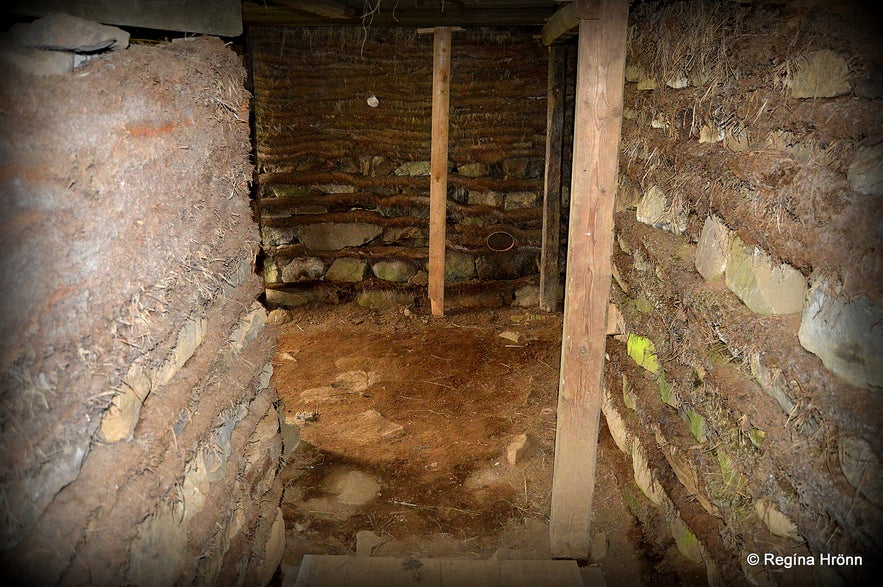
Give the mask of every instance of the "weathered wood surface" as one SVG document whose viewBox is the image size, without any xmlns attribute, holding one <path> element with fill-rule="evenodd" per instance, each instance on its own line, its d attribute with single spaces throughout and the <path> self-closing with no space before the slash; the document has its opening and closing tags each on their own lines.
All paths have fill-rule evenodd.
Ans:
<svg viewBox="0 0 883 587">
<path fill-rule="evenodd" d="M 600 20 L 582 20 L 579 26 L 579 47 L 576 94 L 574 143 L 566 288 L 555 459 L 550 522 L 550 548 L 554 557 L 586 559 L 589 553 L 591 523 L 606 337 L 606 322 L 611 274 L 614 199 L 617 183 L 628 13 L 628 0 L 600 0 Z"/>
<path fill-rule="evenodd" d="M 499 560 L 447 559 L 425 559 L 385 557 L 354 557 L 334 555 L 305 555 L 294 587 L 373 587 L 380 585 L 391 587 L 438 587 L 445 586 L 496 587 L 582 587 L 586 586 L 575 561 L 551 560 Z"/>
<path fill-rule="evenodd" d="M 241 35 L 243 30 L 241 0 L 144 0 L 137 2 L 123 2 L 119 0 L 29 0 L 14 2 L 6 8 L 17 14 L 40 17 L 60 12 L 105 24 L 197 33 L 233 37 Z"/>
<path fill-rule="evenodd" d="M 563 139 L 566 69 L 566 49 L 559 46 L 549 47 L 548 85 L 547 102 L 547 125 L 545 179 L 543 207 L 543 237 L 541 257 L 540 298 L 539 306 L 542 310 L 552 312 L 557 310 L 559 281 L 559 255 L 561 211 Z"/>
<path fill-rule="evenodd" d="M 429 278 L 428 293 L 432 314 L 436 316 L 444 316 L 445 236 L 446 236 L 448 167 L 449 109 L 451 58 L 451 31 L 449 27 L 437 27 L 434 36 L 433 68 L 431 157 L 429 231 Z"/>
</svg>

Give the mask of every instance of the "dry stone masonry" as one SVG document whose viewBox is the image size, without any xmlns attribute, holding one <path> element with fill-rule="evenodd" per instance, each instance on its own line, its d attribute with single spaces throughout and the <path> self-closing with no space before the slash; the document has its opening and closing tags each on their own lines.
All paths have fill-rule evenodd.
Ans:
<svg viewBox="0 0 883 587">
<path fill-rule="evenodd" d="M 203 37 L 150 46 L 137 44 L 89 59 L 72 71 L 24 67 L 20 49 L 0 62 L 3 132 L 0 178 L 3 291 L 2 408 L 0 575 L 16 584 L 67 585 L 263 585 L 269 583 L 281 559 L 284 539 L 279 471 L 283 448 L 271 364 L 275 344 L 260 297 L 264 284 L 252 266 L 259 250 L 259 233 L 249 206 L 249 99 L 242 62 L 220 39 Z M 286 272 L 299 278 L 324 270 L 308 260 Z"/>
<path fill-rule="evenodd" d="M 428 246 L 432 37 L 404 29 L 347 30 L 261 28 L 250 31 L 257 112 L 257 150 L 264 275 L 269 303 L 288 306 L 357 299 L 366 305 L 419 304 L 426 297 Z M 458 32 L 452 55 L 450 151 L 446 274 L 449 306 L 499 306 L 514 302 L 516 291 L 537 280 L 541 234 L 545 133 L 546 51 L 527 32 L 478 30 Z M 509 251 L 493 251 L 484 241 L 496 230 L 513 235 L 516 244 Z M 386 291 L 386 297 L 368 293 L 371 289 Z"/>
<path fill-rule="evenodd" d="M 626 497 L 645 530 L 663 547 L 673 546 L 682 569 L 692 565 L 711 585 L 844 584 L 870 579 L 883 557 L 880 471 L 883 448 L 880 401 L 883 342 L 881 193 L 883 124 L 878 79 L 882 60 L 869 15 L 793 2 L 764 7 L 751 3 L 684 2 L 632 8 L 633 30 L 628 57 L 612 298 L 621 314 L 622 333 L 609 340 L 604 415 L 616 444 L 632 460 L 635 492 L 626 488 Z M 815 563 L 784 568 L 786 558 L 754 564 L 748 555 L 766 553 Z M 831 555 L 844 564 L 821 562 Z"/>
</svg>

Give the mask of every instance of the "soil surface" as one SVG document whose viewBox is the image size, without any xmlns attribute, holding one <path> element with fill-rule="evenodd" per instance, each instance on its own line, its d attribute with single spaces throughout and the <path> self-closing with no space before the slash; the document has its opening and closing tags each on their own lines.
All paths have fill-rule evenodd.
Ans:
<svg viewBox="0 0 883 587">
<path fill-rule="evenodd" d="M 283 509 L 286 517 L 287 539 L 283 567 L 298 566 L 304 554 L 362 554 L 402 556 L 541 559 L 550 557 L 548 541 L 562 316 L 515 308 L 463 312 L 436 319 L 403 309 L 385 314 L 350 305 L 297 310 L 292 321 L 280 327 L 274 377 L 289 422 L 300 424 L 301 443 L 282 473 L 286 485 Z M 595 497 L 592 563 L 601 567 L 608 585 L 630 585 L 674 579 L 674 570 L 656 564 L 661 559 L 645 541 L 617 486 L 631 481 L 631 472 L 602 423 Z M 520 435 L 526 435 L 526 446 L 510 459 Z"/>
</svg>

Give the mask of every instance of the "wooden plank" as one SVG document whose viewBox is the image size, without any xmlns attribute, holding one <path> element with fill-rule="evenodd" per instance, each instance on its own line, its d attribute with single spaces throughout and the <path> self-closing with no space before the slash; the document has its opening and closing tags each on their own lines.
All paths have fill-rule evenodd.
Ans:
<svg viewBox="0 0 883 587">
<path fill-rule="evenodd" d="M 584 587 L 580 571 L 575 561 L 553 560 L 500 560 L 447 558 L 443 559 L 380 557 L 356 557 L 337 555 L 304 555 L 294 587 L 374 587 L 381 585 L 388 587 L 440 587 L 444 586 L 497 587 Z"/>
<path fill-rule="evenodd" d="M 59 12 L 106 24 L 234 37 L 242 34 L 242 0 L 143 0 L 136 2 L 123 2 L 119 0 L 29 0 L 13 3 L 9 8 L 13 13 L 40 17 Z"/>
<path fill-rule="evenodd" d="M 445 262 L 446 210 L 448 171 L 449 108 L 451 36 L 451 30 L 448 26 L 435 28 L 433 56 L 433 84 L 431 138 L 430 210 L 429 215 L 429 255 L 428 268 L 429 274 L 428 293 L 432 314 L 436 316 L 444 316 L 444 284 Z"/>
<path fill-rule="evenodd" d="M 540 270 L 540 296 L 539 305 L 542 310 L 552 312 L 557 311 L 559 279 L 560 210 L 563 177 L 562 176 L 563 137 L 566 71 L 566 47 L 552 45 L 549 49 L 548 68 L 546 155 L 543 209 L 542 242 Z"/>
<path fill-rule="evenodd" d="M 563 39 L 567 34 L 578 26 L 581 20 L 599 19 L 600 13 L 599 2 L 595 0 L 588 2 L 581 0 L 575 0 L 558 9 L 546 22 L 542 30 L 542 41 L 545 46 L 549 46 Z"/>
<path fill-rule="evenodd" d="M 297 11 L 332 19 L 339 20 L 354 20 L 359 16 L 345 5 L 329 0 L 274 0 L 275 4 L 280 4 L 291 8 Z"/>
<path fill-rule="evenodd" d="M 379 10 L 364 19 L 366 25 L 370 22 L 370 27 L 403 27 L 412 28 L 442 26 L 480 27 L 485 26 L 542 26 L 553 9 L 553 5 L 524 5 L 515 0 L 510 4 L 487 3 L 469 4 L 447 1 L 442 12 L 439 4 L 428 4 L 424 2 L 395 2 L 385 0 L 380 3 Z M 341 22 L 333 22 L 284 6 L 259 0 L 245 0 L 243 4 L 242 17 L 246 24 L 256 26 L 336 26 Z M 362 26 L 363 6 L 356 6 L 357 18 L 353 26 Z M 371 5 L 377 5 L 376 0 L 372 0 Z"/>
<path fill-rule="evenodd" d="M 550 519 L 550 548 L 553 557 L 583 559 L 588 558 L 599 421 L 601 408 L 607 312 L 611 273 L 614 199 L 617 183 L 628 12 L 628 0 L 600 0 L 600 20 L 582 20 L 579 26 L 579 47 L 574 125 L 574 143 L 564 318 L 555 458 Z"/>
</svg>

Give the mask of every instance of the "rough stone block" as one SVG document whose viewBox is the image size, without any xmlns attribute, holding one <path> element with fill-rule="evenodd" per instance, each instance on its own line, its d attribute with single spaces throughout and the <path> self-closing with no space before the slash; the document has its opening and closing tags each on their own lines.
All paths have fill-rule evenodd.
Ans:
<svg viewBox="0 0 883 587">
<path fill-rule="evenodd" d="M 295 231 L 293 227 L 285 227 L 281 228 L 266 226 L 261 227 L 261 241 L 264 246 L 277 246 L 291 244 L 295 238 Z"/>
<path fill-rule="evenodd" d="M 855 95 L 862 98 L 875 99 L 883 97 L 883 68 L 878 67 L 870 70 L 865 78 L 857 82 L 855 89 Z"/>
<path fill-rule="evenodd" d="M 785 414 L 790 414 L 795 405 L 794 402 L 787 392 L 787 385 L 781 371 L 768 369 L 761 358 L 760 354 L 754 353 L 749 358 L 750 368 L 752 374 L 766 394 L 775 399 L 778 404 Z"/>
<path fill-rule="evenodd" d="M 338 250 L 348 247 L 360 246 L 371 241 L 381 234 L 382 227 L 368 223 L 319 223 L 299 226 L 296 235 L 308 250 Z"/>
<path fill-rule="evenodd" d="M 242 351 L 251 341 L 255 340 L 261 330 L 267 322 L 268 317 L 266 309 L 257 301 L 252 304 L 247 313 L 240 320 L 230 337 L 232 350 L 237 353 Z"/>
<path fill-rule="evenodd" d="M 381 261 L 372 265 L 372 270 L 375 276 L 385 281 L 396 282 L 406 282 L 417 272 L 417 268 L 412 264 L 406 261 L 398 260 L 390 260 L 388 261 Z"/>
<path fill-rule="evenodd" d="M 396 176 L 428 176 L 431 172 L 431 161 L 410 161 L 412 162 L 407 162 L 398 167 L 394 172 Z"/>
<path fill-rule="evenodd" d="M 644 70 L 639 66 L 634 64 L 626 64 L 624 72 L 625 78 L 626 83 L 637 83 L 644 75 Z"/>
<path fill-rule="evenodd" d="M 167 383 L 184 365 L 193 355 L 204 340 L 207 324 L 205 317 L 190 317 L 184 324 L 179 332 L 174 346 L 161 367 L 154 372 L 152 376 L 153 385 L 158 387 Z"/>
<path fill-rule="evenodd" d="M 380 238 L 385 243 L 399 243 L 403 241 L 421 241 L 424 246 L 428 243 L 428 231 L 424 228 L 413 226 L 405 226 L 403 227 L 392 227 L 386 228 Z"/>
<path fill-rule="evenodd" d="M 285 530 L 284 517 L 281 508 L 277 508 L 276 513 L 269 531 L 265 545 L 262 559 L 260 565 L 257 570 L 257 585 L 266 585 L 270 583 L 282 559 L 285 543 Z"/>
<path fill-rule="evenodd" d="M 268 259 L 264 261 L 263 274 L 265 284 L 281 283 L 282 278 L 281 273 L 278 267 L 272 259 Z"/>
<path fill-rule="evenodd" d="M 750 147 L 750 136 L 746 130 L 734 128 L 726 132 L 724 139 L 724 147 L 732 152 L 739 153 L 747 151 Z"/>
<path fill-rule="evenodd" d="M 791 81 L 791 93 L 793 98 L 826 98 L 839 96 L 851 92 L 851 87 L 849 83 L 849 67 L 844 57 L 828 49 L 822 49 L 808 54 L 797 62 Z"/>
<path fill-rule="evenodd" d="M 700 543 L 695 535 L 677 515 L 669 521 L 669 525 L 672 536 L 675 540 L 678 551 L 686 558 L 695 564 L 699 565 L 703 565 L 706 558 Z"/>
<path fill-rule="evenodd" d="M 26 47 L 5 41 L 0 47 L 0 60 L 8 63 L 27 73 L 42 77 L 69 74 L 74 68 L 74 53 L 66 51 L 55 51 L 38 49 L 30 47 Z"/>
<path fill-rule="evenodd" d="M 172 585 L 183 572 L 191 558 L 187 546 L 187 518 L 183 499 L 172 504 L 161 503 L 153 514 L 149 516 L 139 525 L 137 535 L 130 548 L 130 557 L 126 577 L 129 583 L 136 585 Z"/>
<path fill-rule="evenodd" d="M 812 287 L 802 317 L 798 336 L 801 346 L 819 357 L 829 370 L 857 386 L 872 388 L 883 388 L 883 325 L 883 307 L 862 297 L 848 299 L 828 290 L 826 282 L 820 281 Z"/>
<path fill-rule="evenodd" d="M 542 176 L 544 169 L 544 163 L 543 159 L 534 157 L 518 157 L 503 160 L 503 174 L 505 180 L 514 179 L 534 179 Z"/>
<path fill-rule="evenodd" d="M 323 261 L 317 257 L 294 258 L 290 263 L 283 268 L 281 274 L 282 281 L 289 283 L 303 281 L 316 280 L 321 278 L 325 271 L 325 266 Z"/>
<path fill-rule="evenodd" d="M 457 174 L 467 177 L 480 177 L 487 176 L 489 172 L 489 169 L 486 163 L 474 162 L 476 163 L 469 163 L 461 165 L 457 168 Z"/>
<path fill-rule="evenodd" d="M 847 171 L 847 177 L 851 187 L 855 191 L 866 195 L 883 196 L 883 145 L 877 145 L 873 147 L 860 149 L 855 156 Z"/>
<path fill-rule="evenodd" d="M 708 216 L 702 230 L 696 251 L 695 267 L 705 280 L 711 281 L 723 275 L 726 269 L 727 255 L 730 246 L 731 232 L 716 216 Z"/>
<path fill-rule="evenodd" d="M 842 436 L 838 442 L 838 454 L 841 470 L 851 485 L 855 488 L 870 501 L 878 506 L 883 506 L 883 467 L 869 443 L 863 439 L 851 436 Z"/>
<path fill-rule="evenodd" d="M 725 131 L 715 125 L 707 124 L 702 126 L 700 130 L 699 143 L 714 143 L 723 141 L 725 135 Z"/>
<path fill-rule="evenodd" d="M 538 193 L 525 191 L 523 192 L 508 192 L 505 196 L 504 210 L 512 210 L 536 207 L 538 200 Z"/>
<path fill-rule="evenodd" d="M 325 194 L 343 194 L 356 192 L 356 189 L 352 185 L 344 184 L 321 184 L 314 187 L 319 191 Z"/>
<path fill-rule="evenodd" d="M 501 207 L 503 200 L 503 194 L 493 191 L 482 191 L 470 190 L 468 193 L 468 205 L 480 205 L 494 207 Z"/>
<path fill-rule="evenodd" d="M 524 459 L 524 455 L 529 448 L 530 443 L 526 433 L 522 433 L 514 438 L 507 447 L 506 454 L 507 463 L 512 466 L 514 466 Z"/>
<path fill-rule="evenodd" d="M 633 439 L 631 455 L 635 482 L 647 498 L 656 505 L 662 504 L 667 498 L 664 490 L 659 483 L 649 465 L 640 442 L 636 438 Z"/>
<path fill-rule="evenodd" d="M 333 473 L 324 483 L 337 495 L 337 501 L 346 505 L 361 506 L 366 504 L 376 498 L 377 492 L 382 488 L 373 478 L 359 471 L 351 470 Z"/>
<path fill-rule="evenodd" d="M 268 190 L 268 197 L 300 197 L 309 195 L 311 189 L 309 186 L 295 185 L 273 185 Z"/>
<path fill-rule="evenodd" d="M 324 290 L 300 291 L 289 292 L 280 290 L 270 289 L 266 289 L 266 300 L 268 304 L 289 307 L 298 307 L 320 302 L 337 303 L 337 296 L 332 292 Z"/>
<path fill-rule="evenodd" d="M 374 310 L 382 311 L 394 309 L 403 306 L 408 306 L 412 305 L 413 301 L 408 295 L 402 293 L 376 290 L 369 290 L 361 293 L 357 296 L 356 301 L 357 305 Z"/>
<path fill-rule="evenodd" d="M 445 283 L 455 283 L 465 281 L 471 278 L 475 275 L 475 263 L 472 256 L 455 250 L 448 250 L 445 256 Z"/>
<path fill-rule="evenodd" d="M 339 258 L 334 260 L 325 277 L 331 281 L 355 283 L 363 280 L 367 266 L 366 261 L 354 258 Z"/>
<path fill-rule="evenodd" d="M 291 321 L 293 317 L 291 311 L 284 308 L 277 308 L 268 313 L 267 317 L 266 324 L 270 326 L 281 326 Z"/>
<path fill-rule="evenodd" d="M 764 523 L 773 535 L 783 537 L 790 538 L 797 541 L 802 542 L 803 538 L 799 533 L 797 528 L 791 519 L 777 509 L 768 501 L 762 499 L 755 502 L 754 508 L 757 515 Z"/>
<path fill-rule="evenodd" d="M 636 212 L 636 217 L 638 221 L 652 226 L 658 223 L 663 217 L 667 204 L 667 200 L 664 191 L 655 185 L 650 188 L 645 193 L 638 204 Z"/>
<path fill-rule="evenodd" d="M 521 307 L 535 307 L 539 305 L 539 287 L 532 285 L 527 285 L 515 291 L 515 298 L 511 305 Z"/>
<path fill-rule="evenodd" d="M 631 454 L 631 441 L 622 416 L 616 408 L 612 401 L 611 395 L 609 390 L 605 389 L 605 397 L 602 408 L 608 427 L 616 445 L 624 454 Z"/>
<path fill-rule="evenodd" d="M 766 253 L 757 248 L 751 249 L 747 248 L 739 237 L 733 236 L 729 247 L 725 272 L 727 287 L 742 300 L 749 309 L 758 314 L 788 314 L 802 311 L 806 288 L 806 282 L 801 273 L 787 264 L 775 265 Z"/>
<path fill-rule="evenodd" d="M 140 415 L 140 410 L 144 401 L 151 391 L 152 385 L 149 371 L 134 363 L 129 369 L 119 392 L 114 398 L 111 405 L 105 413 L 102 419 L 100 430 L 101 439 L 105 442 L 111 443 L 131 440 L 134 428 Z"/>
</svg>

